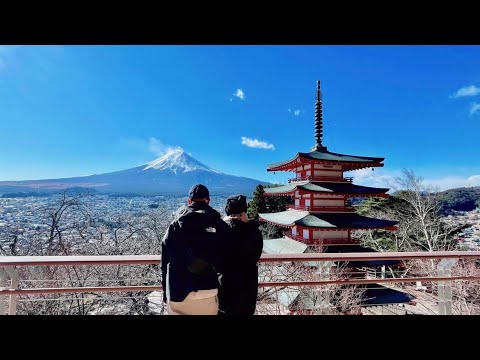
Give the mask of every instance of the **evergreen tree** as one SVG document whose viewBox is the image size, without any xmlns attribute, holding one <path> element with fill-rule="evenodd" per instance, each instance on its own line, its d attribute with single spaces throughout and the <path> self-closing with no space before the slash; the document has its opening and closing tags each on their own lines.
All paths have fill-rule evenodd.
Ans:
<svg viewBox="0 0 480 360">
<path fill-rule="evenodd" d="M 267 212 L 266 201 L 264 194 L 264 186 L 260 184 L 256 186 L 256 187 L 253 193 L 253 199 L 249 202 L 247 212 L 248 217 L 257 221 L 259 220 L 258 214 Z"/>
<path fill-rule="evenodd" d="M 259 219 L 258 213 L 270 213 L 284 211 L 286 210 L 286 205 L 293 203 L 292 197 L 274 196 L 265 196 L 265 187 L 270 187 L 281 186 L 279 185 L 270 185 L 264 186 L 258 184 L 253 194 L 253 199 L 249 204 L 247 213 L 250 218 L 258 221 Z M 260 229 L 265 239 L 282 237 L 285 229 L 265 222 L 260 223 Z"/>
<path fill-rule="evenodd" d="M 290 196 L 268 196 L 266 199 L 266 212 L 269 213 L 279 212 L 284 211 L 287 209 L 287 205 L 289 204 L 293 204 L 293 198 Z M 282 185 L 271 185 L 267 186 L 264 187 L 268 188 L 270 188 L 277 187 Z"/>
</svg>

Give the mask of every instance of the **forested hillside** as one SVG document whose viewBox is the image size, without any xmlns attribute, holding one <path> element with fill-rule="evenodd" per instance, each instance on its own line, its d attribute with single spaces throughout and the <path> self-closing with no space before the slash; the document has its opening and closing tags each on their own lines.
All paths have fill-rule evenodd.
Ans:
<svg viewBox="0 0 480 360">
<path fill-rule="evenodd" d="M 480 187 L 471 187 L 469 188 L 460 188 L 450 189 L 439 193 L 439 200 L 442 205 L 442 212 L 445 214 L 452 210 L 461 211 L 470 211 L 480 206 Z"/>
</svg>

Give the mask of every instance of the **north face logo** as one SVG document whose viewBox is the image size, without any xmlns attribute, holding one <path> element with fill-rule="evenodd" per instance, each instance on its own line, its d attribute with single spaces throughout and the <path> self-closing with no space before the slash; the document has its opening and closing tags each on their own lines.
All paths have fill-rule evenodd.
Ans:
<svg viewBox="0 0 480 360">
<path fill-rule="evenodd" d="M 216 228 L 212 227 L 208 227 L 207 229 L 206 227 L 206 231 L 212 233 L 216 233 Z"/>
</svg>

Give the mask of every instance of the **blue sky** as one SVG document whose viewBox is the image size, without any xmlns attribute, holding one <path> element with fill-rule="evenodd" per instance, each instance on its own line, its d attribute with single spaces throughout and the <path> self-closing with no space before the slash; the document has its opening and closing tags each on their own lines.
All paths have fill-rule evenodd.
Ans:
<svg viewBox="0 0 480 360">
<path fill-rule="evenodd" d="M 283 182 L 290 175 L 265 172 L 267 164 L 292 158 L 299 151 L 308 151 L 314 144 L 314 104 L 316 80 L 322 81 L 324 116 L 324 144 L 332 151 L 355 155 L 386 157 L 384 169 L 353 172 L 357 184 L 382 185 L 397 176 L 403 168 L 411 168 L 430 183 L 443 188 L 480 185 L 480 46 L 227 46 L 0 46 L 0 180 L 16 180 L 70 177 L 120 170 L 140 165 L 157 158 L 169 148 L 180 147 L 200 161 L 226 173 L 277 182 Z"/>
</svg>

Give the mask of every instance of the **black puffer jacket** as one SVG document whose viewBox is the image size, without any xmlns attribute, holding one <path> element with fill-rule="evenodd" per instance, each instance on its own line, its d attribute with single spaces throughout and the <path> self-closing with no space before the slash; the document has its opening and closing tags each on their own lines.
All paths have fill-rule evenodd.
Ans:
<svg viewBox="0 0 480 360">
<path fill-rule="evenodd" d="M 183 206 L 177 210 L 174 220 L 169 227 L 162 241 L 162 258 L 161 262 L 162 276 L 162 284 L 164 291 L 164 301 L 170 300 L 180 302 L 192 291 L 214 289 L 218 288 L 219 284 L 217 273 L 219 265 L 219 259 L 222 255 L 219 251 L 219 244 L 229 240 L 230 228 L 221 218 L 218 212 L 204 203 L 195 203 L 189 206 Z"/>
<path fill-rule="evenodd" d="M 261 255 L 263 247 L 263 241 L 261 233 L 256 222 L 252 220 L 246 223 L 239 220 L 227 217 L 225 220 L 232 230 L 232 241 L 223 243 L 221 269 L 222 276 L 219 291 L 219 309 L 227 315 L 253 315 L 255 311 L 257 297 L 258 283 L 258 261 Z"/>
</svg>

